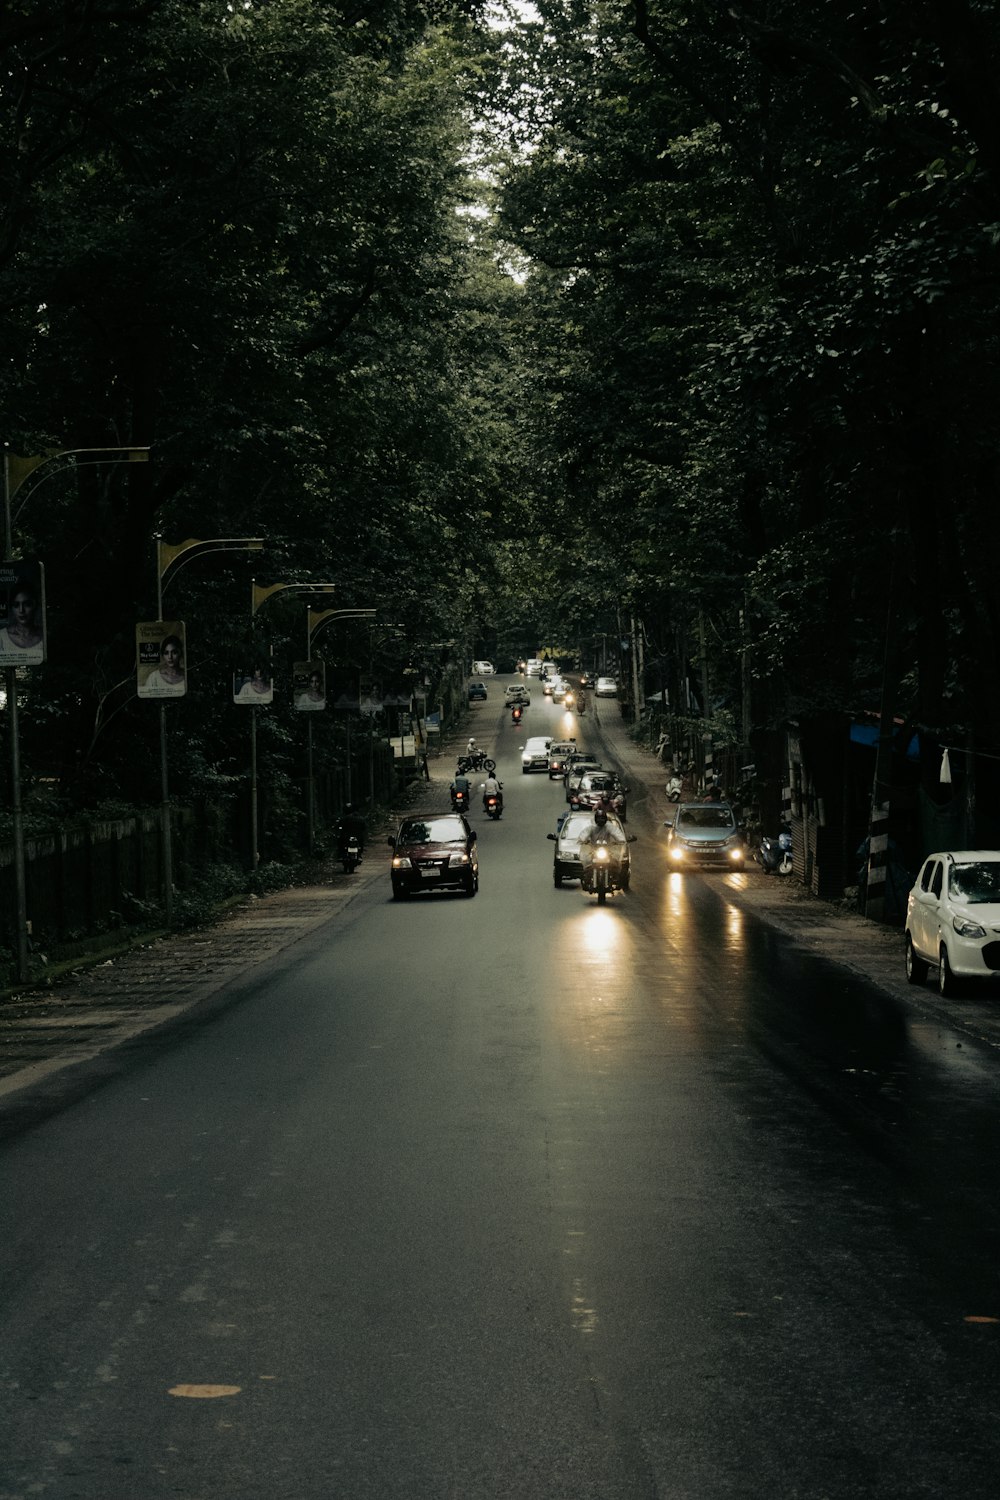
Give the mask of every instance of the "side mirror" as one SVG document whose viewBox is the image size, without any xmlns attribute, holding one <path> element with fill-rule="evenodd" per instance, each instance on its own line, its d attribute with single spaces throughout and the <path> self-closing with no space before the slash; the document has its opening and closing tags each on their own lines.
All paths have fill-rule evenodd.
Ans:
<svg viewBox="0 0 1000 1500">
<path fill-rule="evenodd" d="M 674 820 L 668 818 L 663 821 L 662 826 L 668 828 L 672 828 Z"/>
<path fill-rule="evenodd" d="M 473 843 L 477 842 L 477 834 L 475 830 L 471 830 L 471 840 Z"/>
<path fill-rule="evenodd" d="M 546 836 L 548 840 L 552 840 L 554 841 L 557 839 L 557 835 L 555 833 L 549 832 Z"/>
</svg>

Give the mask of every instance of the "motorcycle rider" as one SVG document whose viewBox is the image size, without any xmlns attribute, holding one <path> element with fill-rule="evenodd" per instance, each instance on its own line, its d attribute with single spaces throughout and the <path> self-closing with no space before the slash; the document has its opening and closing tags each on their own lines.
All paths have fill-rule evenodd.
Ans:
<svg viewBox="0 0 1000 1500">
<path fill-rule="evenodd" d="M 588 889 L 592 881 L 592 869 L 596 848 L 603 845 L 609 850 L 613 875 L 617 878 L 620 874 L 622 855 L 625 843 L 625 836 L 618 819 L 610 819 L 605 808 L 599 805 L 595 810 L 593 822 L 585 829 L 579 840 L 579 851 L 582 868 L 582 885 Z"/>
<path fill-rule="evenodd" d="M 358 842 L 359 854 L 363 854 L 364 850 L 367 830 L 364 817 L 354 808 L 353 804 L 347 803 L 337 826 L 338 854 L 341 859 L 345 856 L 348 842 L 351 836 L 356 836 Z"/>
<path fill-rule="evenodd" d="M 499 806 L 502 812 L 503 806 L 502 784 L 496 777 L 494 773 L 489 773 L 483 784 L 483 808 L 486 809 L 487 803 L 487 799 L 491 796 L 497 796 Z"/>
<path fill-rule="evenodd" d="M 453 810 L 458 804 L 457 799 L 457 793 L 462 792 L 462 800 L 461 805 L 467 812 L 470 806 L 470 783 L 468 778 L 463 775 L 456 774 L 449 788 Z"/>
</svg>

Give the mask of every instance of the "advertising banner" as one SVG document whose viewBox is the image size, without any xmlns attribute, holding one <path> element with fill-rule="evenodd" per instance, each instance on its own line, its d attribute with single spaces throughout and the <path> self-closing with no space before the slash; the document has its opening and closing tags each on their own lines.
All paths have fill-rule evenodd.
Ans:
<svg viewBox="0 0 1000 1500">
<path fill-rule="evenodd" d="M 140 699 L 163 699 L 178 698 L 187 693 L 185 623 L 176 621 L 139 622 L 136 626 L 136 650 L 137 694 Z"/>
<path fill-rule="evenodd" d="M 326 690 L 325 663 L 320 660 L 293 663 L 293 701 L 296 710 L 309 711 L 323 710 L 326 706 Z"/>
<path fill-rule="evenodd" d="M 0 666 L 40 665 L 46 659 L 46 644 L 44 570 L 42 563 L 13 559 L 0 564 Z"/>
<path fill-rule="evenodd" d="M 270 662 L 264 658 L 254 662 L 246 669 L 234 673 L 233 682 L 233 702 L 240 704 L 251 704 L 268 705 L 273 702 L 273 683 Z"/>
</svg>

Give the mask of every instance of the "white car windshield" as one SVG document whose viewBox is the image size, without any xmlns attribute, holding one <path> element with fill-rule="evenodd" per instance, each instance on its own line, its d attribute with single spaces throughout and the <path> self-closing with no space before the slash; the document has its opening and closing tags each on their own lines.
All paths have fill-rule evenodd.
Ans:
<svg viewBox="0 0 1000 1500">
<path fill-rule="evenodd" d="M 1000 861 L 961 864 L 952 867 L 949 880 L 949 893 L 953 898 L 972 904 L 1000 903 Z"/>
</svg>

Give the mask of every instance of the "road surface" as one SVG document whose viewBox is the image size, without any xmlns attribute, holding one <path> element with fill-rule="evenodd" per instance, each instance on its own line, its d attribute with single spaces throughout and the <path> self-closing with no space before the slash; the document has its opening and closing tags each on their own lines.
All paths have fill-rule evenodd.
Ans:
<svg viewBox="0 0 1000 1500">
<path fill-rule="evenodd" d="M 564 722 L 537 694 L 519 734 L 499 712 L 500 679 L 476 725 L 491 729 L 507 800 L 500 824 L 478 815 L 481 893 L 391 901 L 387 870 L 329 923 L 258 971 L 239 1003 L 146 1050 L 131 1069 L 2 1147 L 0 1175 L 5 1231 L 0 1241 L 0 1500 L 332 1500 L 675 1500 L 993 1497 L 1000 1458 L 1000 1239 L 992 1171 L 999 1145 L 995 1060 L 819 962 L 797 956 L 726 897 L 728 878 L 669 874 L 652 809 L 632 798 L 633 889 L 600 909 L 573 884 L 554 890 L 548 834 L 563 804 L 561 783 L 519 773 L 517 745 Z M 581 742 L 603 748 L 593 713 L 574 728 Z"/>
</svg>

